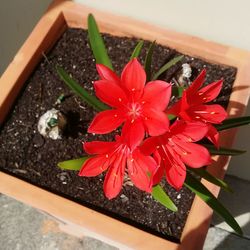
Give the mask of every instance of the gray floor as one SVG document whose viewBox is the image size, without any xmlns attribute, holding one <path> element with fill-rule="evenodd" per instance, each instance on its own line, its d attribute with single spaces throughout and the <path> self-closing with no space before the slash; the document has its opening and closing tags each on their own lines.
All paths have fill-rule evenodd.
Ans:
<svg viewBox="0 0 250 250">
<path fill-rule="evenodd" d="M 64 233 L 60 231 L 57 223 L 51 218 L 35 209 L 21 203 L 13 199 L 3 195 L 0 195 L 0 248 L 2 250 L 79 250 L 77 249 L 86 250 L 114 250 L 115 248 L 95 239 L 87 238 L 80 239 Z"/>
<path fill-rule="evenodd" d="M 56 221 L 37 210 L 23 204 L 3 195 L 0 195 L 0 250 L 79 250 L 114 250 L 116 248 L 94 239 L 86 237 L 82 238 L 77 238 L 61 232 Z M 244 195 L 249 194 L 250 188 L 250 183 L 238 179 L 233 177 L 226 177 L 227 180 L 235 191 L 234 199 L 224 193 L 219 197 L 226 205 L 228 207 L 233 208 L 232 211 L 242 225 L 246 235 L 244 238 L 239 237 L 223 229 L 223 224 L 220 223 L 220 219 L 214 216 L 213 223 L 217 225 L 216 227 L 212 226 L 209 230 L 205 244 L 204 250 L 250 250 L 249 229 L 249 217 L 239 217 L 240 214 L 249 214 L 249 197 Z"/>
</svg>

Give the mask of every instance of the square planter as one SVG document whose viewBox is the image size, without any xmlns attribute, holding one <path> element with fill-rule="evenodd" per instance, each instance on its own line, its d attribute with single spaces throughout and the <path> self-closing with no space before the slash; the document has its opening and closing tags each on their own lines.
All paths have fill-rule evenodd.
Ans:
<svg viewBox="0 0 250 250">
<path fill-rule="evenodd" d="M 48 52 L 67 27 L 84 28 L 88 27 L 86 22 L 88 13 L 93 13 L 97 20 L 101 31 L 117 36 L 136 37 L 147 40 L 153 40 L 157 38 L 158 43 L 175 49 L 182 53 L 201 58 L 209 62 L 237 67 L 237 74 L 227 111 L 231 117 L 242 115 L 248 102 L 250 81 L 250 53 L 240 49 L 222 45 L 157 27 L 127 18 L 105 13 L 70 1 L 55 1 L 41 19 L 0 79 L 1 90 L 0 95 L 0 123 L 2 124 L 24 83 L 28 78 L 41 58 L 43 53 Z M 64 228 L 76 234 L 80 233 L 97 238 L 123 249 L 182 249 L 187 250 L 202 249 L 213 211 L 200 199 L 195 197 L 185 226 L 182 235 L 180 244 L 174 243 L 141 230 L 78 204 L 7 174 L 0 172 L 0 192 L 41 210 L 51 215 L 64 223 Z M 215 176 L 223 178 L 230 159 L 226 157 L 215 157 L 215 163 L 209 169 Z M 235 136 L 236 129 L 225 131 L 221 134 L 221 146 L 230 147 Z M 203 180 L 202 181 L 216 197 L 219 192 L 219 188 Z"/>
</svg>

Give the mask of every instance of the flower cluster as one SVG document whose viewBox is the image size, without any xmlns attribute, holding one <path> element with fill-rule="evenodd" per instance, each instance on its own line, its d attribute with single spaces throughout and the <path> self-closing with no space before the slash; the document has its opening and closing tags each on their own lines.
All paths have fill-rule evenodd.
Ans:
<svg viewBox="0 0 250 250">
<path fill-rule="evenodd" d="M 119 78 L 114 72 L 104 65 L 97 64 L 97 70 L 100 76 L 100 80 L 94 82 L 96 96 L 112 108 L 97 114 L 90 125 L 88 131 L 89 133 L 104 134 L 112 132 L 122 125 L 121 135 L 116 135 L 114 142 L 95 141 L 83 143 L 84 151 L 93 156 L 84 163 L 79 174 L 81 176 L 96 176 L 107 170 L 104 183 L 104 191 L 106 196 L 111 199 L 117 196 L 121 190 L 125 173 L 127 173 L 135 186 L 144 191 L 151 192 L 153 186 L 159 183 L 164 175 L 172 187 L 178 190 L 182 187 L 186 176 L 186 166 L 193 168 L 199 168 L 211 163 L 211 156 L 207 149 L 196 142 L 206 137 L 218 148 L 219 135 L 213 124 L 220 124 L 227 116 L 227 112 L 218 104 L 207 104 L 217 97 L 222 87 L 222 81 L 218 81 L 202 87 L 206 74 L 205 69 L 183 93 L 182 97 L 173 105 L 169 108 L 172 86 L 168 82 L 157 80 L 146 83 L 146 74 L 143 68 L 135 57 L 125 66 Z M 176 117 L 171 123 L 168 118 L 170 114 Z"/>
</svg>

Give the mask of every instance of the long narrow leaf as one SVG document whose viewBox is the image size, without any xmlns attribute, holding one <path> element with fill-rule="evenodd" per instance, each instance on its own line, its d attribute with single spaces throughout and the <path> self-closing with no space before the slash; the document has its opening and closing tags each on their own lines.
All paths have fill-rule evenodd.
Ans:
<svg viewBox="0 0 250 250">
<path fill-rule="evenodd" d="M 220 147 L 218 150 L 215 146 L 208 144 L 201 144 L 206 147 L 211 154 L 216 155 L 231 155 L 233 156 L 242 154 L 246 152 L 247 151 L 242 150 Z"/>
<path fill-rule="evenodd" d="M 250 124 L 250 116 L 243 116 L 245 117 L 240 117 L 227 119 L 223 121 L 221 125 L 216 125 L 217 130 L 220 131 L 236 127 L 245 125 Z"/>
<path fill-rule="evenodd" d="M 88 18 L 88 33 L 90 45 L 97 63 L 100 64 L 102 64 L 108 67 L 112 70 L 113 70 L 112 64 L 107 52 L 104 42 L 100 34 L 97 24 L 93 15 L 89 13 Z"/>
<path fill-rule="evenodd" d="M 184 185 L 188 188 L 204 201 L 206 202 L 208 206 L 209 206 L 225 220 L 225 221 L 234 231 L 240 235 L 244 234 L 243 233 L 240 227 L 237 222 L 227 209 L 223 206 L 209 190 L 198 180 L 188 173 L 187 172 L 187 176 Z"/>
<path fill-rule="evenodd" d="M 71 170 L 80 170 L 84 162 L 88 159 L 90 158 L 88 157 L 81 157 L 83 158 L 74 159 L 61 162 L 58 163 L 58 167 L 62 168 L 60 169 Z"/>
<path fill-rule="evenodd" d="M 131 61 L 134 57 L 135 58 L 139 56 L 144 43 L 144 41 L 142 40 L 140 41 L 139 41 L 134 50 L 130 58 Z"/>
<path fill-rule="evenodd" d="M 98 111 L 102 111 L 108 109 L 108 108 L 105 104 L 100 101 L 95 97 L 91 95 L 83 88 L 62 69 L 61 67 L 57 66 L 56 68 L 58 73 L 60 77 L 66 84 L 69 88 L 79 96 L 80 96 L 83 101 L 87 102 L 87 103 Z"/>
<path fill-rule="evenodd" d="M 160 185 L 155 185 L 157 186 L 153 187 L 152 195 L 154 199 L 160 203 L 164 206 L 172 211 L 176 212 L 178 210 L 174 203 L 173 202 L 170 198 L 162 188 Z"/>
<path fill-rule="evenodd" d="M 150 46 L 146 55 L 144 66 L 147 78 L 147 82 L 151 80 L 151 71 L 152 57 L 156 41 L 153 41 L 150 45 Z"/>
<path fill-rule="evenodd" d="M 170 121 L 175 119 L 177 117 L 174 115 L 170 114 L 166 115 L 168 116 L 168 118 Z"/>
<path fill-rule="evenodd" d="M 174 58 L 167 63 L 159 69 L 159 71 L 155 73 L 152 79 L 153 80 L 159 79 L 158 78 L 159 76 L 174 65 L 180 61 L 181 61 L 184 56 L 182 55 L 180 56 L 178 56 Z"/>
<path fill-rule="evenodd" d="M 182 87 L 172 86 L 172 95 L 179 98 L 182 97 L 183 93 L 183 92 L 185 89 L 185 88 L 181 86 Z"/>
<path fill-rule="evenodd" d="M 194 173 L 199 176 L 216 185 L 220 187 L 226 191 L 231 193 L 233 192 L 232 190 L 227 183 L 220 179 L 215 177 L 216 176 L 211 175 L 208 171 L 202 168 L 189 168 L 189 171 Z"/>
</svg>

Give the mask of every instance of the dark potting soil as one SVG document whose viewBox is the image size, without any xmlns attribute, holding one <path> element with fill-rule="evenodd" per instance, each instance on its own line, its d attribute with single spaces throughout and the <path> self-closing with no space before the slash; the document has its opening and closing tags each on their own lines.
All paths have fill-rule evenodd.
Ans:
<svg viewBox="0 0 250 250">
<path fill-rule="evenodd" d="M 63 171 L 57 167 L 57 163 L 64 160 L 82 157 L 85 154 L 82 149 L 82 142 L 95 139 L 112 140 L 113 135 L 98 136 L 87 133 L 87 128 L 95 113 L 94 109 L 90 108 L 71 92 L 59 78 L 54 67 L 59 64 L 87 89 L 93 91 L 92 82 L 98 78 L 93 57 L 87 41 L 87 32 L 80 29 L 68 29 L 63 35 L 48 55 L 41 61 L 25 84 L 23 90 L 7 120 L 0 130 L 0 168 L 4 171 L 51 191 L 107 214 L 166 238 L 178 241 L 180 237 L 194 197 L 192 193 L 185 188 L 178 192 L 164 183 L 164 187 L 179 209 L 177 213 L 171 212 L 153 200 L 150 194 L 138 190 L 127 180 L 120 195 L 112 200 L 108 200 L 103 193 L 103 182 L 104 174 L 91 178 L 78 177 L 77 171 Z M 206 82 L 210 83 L 223 77 L 224 81 L 223 89 L 217 100 L 223 107 L 227 105 L 237 70 L 229 66 L 212 64 L 186 55 L 183 60 L 160 78 L 169 82 L 173 81 L 173 77 L 178 80 L 178 75 L 181 69 L 181 65 L 186 62 L 192 66 L 193 72 L 192 79 L 196 77 L 201 69 L 206 68 L 207 72 Z M 54 104 L 61 93 L 68 95 L 64 102 L 57 106 L 68 118 L 69 126 L 62 140 L 45 139 L 37 132 L 37 123 L 40 116 L 48 110 L 56 106 Z M 119 74 L 128 60 L 138 40 L 133 38 L 121 38 L 108 35 L 103 36 L 115 69 Z M 154 52 L 153 61 L 153 69 L 156 70 L 166 62 L 180 54 L 172 49 L 157 45 Z M 146 42 L 140 58 L 142 62 L 150 42 Z"/>
</svg>

